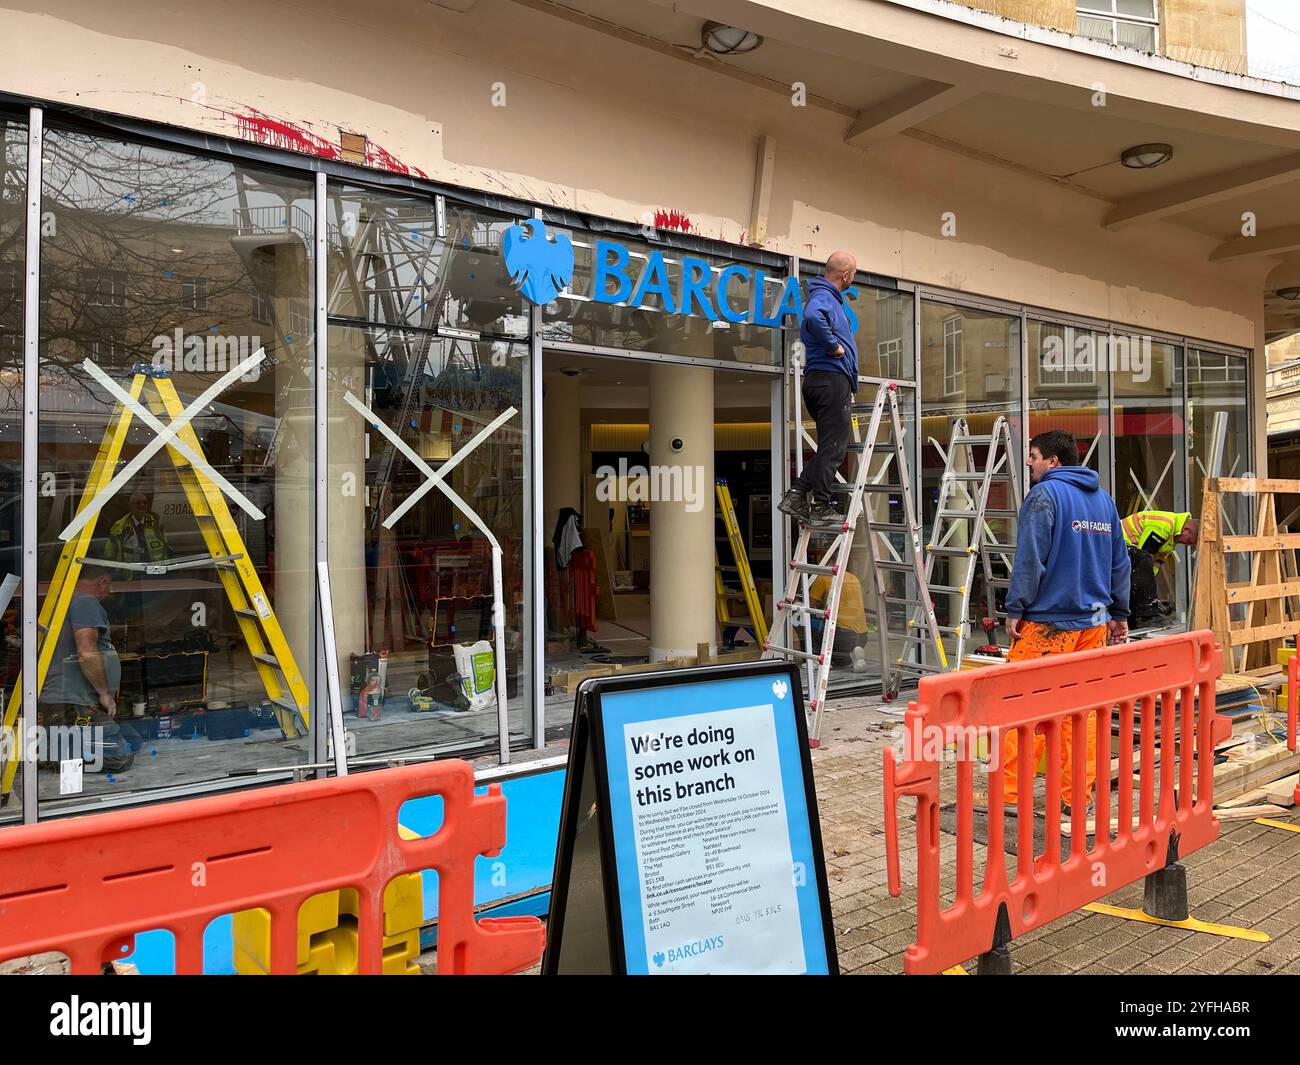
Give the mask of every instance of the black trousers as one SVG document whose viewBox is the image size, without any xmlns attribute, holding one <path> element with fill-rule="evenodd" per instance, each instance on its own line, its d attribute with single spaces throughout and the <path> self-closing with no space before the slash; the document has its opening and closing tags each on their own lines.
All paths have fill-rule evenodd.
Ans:
<svg viewBox="0 0 1300 1065">
<path fill-rule="evenodd" d="M 851 436 L 851 407 L 854 391 L 853 385 L 846 373 L 835 371 L 811 371 L 803 377 L 802 392 L 804 404 L 815 420 L 817 433 L 818 447 L 811 460 L 804 468 L 802 474 L 794 479 L 791 486 L 833 505 L 834 499 L 830 489 L 835 473 L 843 462 Z"/>
</svg>

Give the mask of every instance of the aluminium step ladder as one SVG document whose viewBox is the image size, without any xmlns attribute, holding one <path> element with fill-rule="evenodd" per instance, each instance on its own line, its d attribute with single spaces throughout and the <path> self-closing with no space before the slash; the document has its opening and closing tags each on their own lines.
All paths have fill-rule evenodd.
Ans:
<svg viewBox="0 0 1300 1065">
<path fill-rule="evenodd" d="M 926 547 L 926 584 L 932 596 L 947 596 L 949 624 L 936 627 L 940 639 L 952 642 L 948 657 L 952 668 L 961 668 L 971 636 L 970 604 L 977 578 L 983 587 L 984 615 L 995 623 L 1007 616 L 997 605 L 997 590 L 1008 588 L 1015 554 L 1019 512 L 1023 497 L 1011 428 L 1005 416 L 997 416 L 989 434 L 972 434 L 965 417 L 954 420 L 946 451 L 936 440 L 929 441 L 945 459 L 934 523 Z M 915 653 L 910 647 L 898 667 L 899 676 L 923 673 Z M 932 622 L 928 612 L 913 611 L 911 630 L 923 634 Z M 993 527 L 996 522 L 1004 530 L 1000 533 Z M 983 448 L 982 461 L 976 451 Z"/>
<path fill-rule="evenodd" d="M 215 567 L 265 691 L 287 739 L 306 734 L 309 721 L 309 692 L 220 488 L 175 447 L 163 448 L 169 455 L 208 552 L 152 563 L 126 563 L 87 557 L 101 512 L 97 510 L 65 543 L 38 616 L 37 693 L 42 690 L 84 565 L 157 574 L 209 566 Z M 133 417 L 132 409 L 120 401 L 108 422 L 102 443 L 87 478 L 78 513 L 93 505 L 115 476 Z M 137 364 L 128 394 L 137 404 L 143 398 L 153 415 L 175 423 L 185 408 L 168 370 Z M 12 729 L 22 705 L 22 676 L 16 677 L 3 718 L 4 729 Z M 0 805 L 8 801 L 21 758 L 9 758 L 0 774 Z M 176 440 L 201 461 L 206 461 L 194 427 L 189 421 L 176 434 Z"/>
<path fill-rule="evenodd" d="M 919 643 L 927 638 L 926 657 L 934 660 L 933 673 L 946 669 L 946 652 L 938 636 L 926 582 L 919 523 L 913 497 L 896 382 L 881 383 L 873 403 L 852 405 L 852 414 L 871 414 L 864 438 L 848 446 L 859 457 L 854 481 L 833 484 L 834 493 L 848 498 L 843 522 L 833 526 L 813 526 L 800 522 L 800 537 L 788 568 L 796 579 L 775 606 L 772 630 L 765 652 L 809 663 L 811 675 L 809 708 L 813 714 L 810 742 L 818 746 L 842 590 L 859 524 L 865 526 L 864 542 L 874 576 L 876 627 L 882 665 L 900 657 L 891 648 L 891 619 L 900 607 L 919 606 L 929 618 L 924 637 L 901 631 L 901 640 Z M 829 577 L 829 589 L 822 606 L 810 606 L 812 581 L 820 577 Z M 819 650 L 812 651 L 811 618 L 822 618 L 823 628 Z M 794 648 L 789 632 L 802 621 L 804 629 L 804 648 Z M 812 562 L 810 550 L 814 538 L 831 540 Z M 892 666 L 885 692 L 897 692 L 898 679 Z M 901 521 L 890 520 L 894 501 L 902 508 Z M 899 577 L 906 583 L 901 595 L 895 585 Z M 887 479 L 891 469 L 896 480 Z"/>
</svg>

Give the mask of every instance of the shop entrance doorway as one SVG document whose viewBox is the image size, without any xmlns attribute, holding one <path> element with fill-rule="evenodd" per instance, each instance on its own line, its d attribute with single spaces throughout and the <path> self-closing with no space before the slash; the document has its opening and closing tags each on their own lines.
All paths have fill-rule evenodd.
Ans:
<svg viewBox="0 0 1300 1065">
<path fill-rule="evenodd" d="M 761 651 L 761 632 L 771 613 L 773 549 L 773 403 L 780 399 L 775 375 L 649 360 L 546 351 L 543 362 L 543 529 L 545 542 L 546 702 L 548 727 L 568 722 L 576 687 L 584 677 L 604 672 L 691 666 L 701 660 L 755 658 Z M 719 507 L 716 484 L 725 480 L 760 616 L 753 618 Z"/>
</svg>

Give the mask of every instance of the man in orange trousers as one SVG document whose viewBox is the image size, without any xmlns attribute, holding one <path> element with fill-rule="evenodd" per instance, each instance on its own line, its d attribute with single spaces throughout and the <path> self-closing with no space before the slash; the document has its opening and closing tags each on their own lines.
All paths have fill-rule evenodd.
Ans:
<svg viewBox="0 0 1300 1065">
<path fill-rule="evenodd" d="M 1129 604 L 1130 566 L 1120 520 L 1113 500 L 1100 487 L 1098 473 L 1079 464 L 1077 443 L 1069 433 L 1050 430 L 1031 439 L 1027 463 L 1034 484 L 1024 501 L 1019 515 L 1016 553 L 1006 601 L 1007 629 L 1013 643 L 1009 657 L 1012 662 L 1089 650 L 1127 639 Z M 1073 779 L 1073 735 L 1068 721 L 1061 732 L 1062 802 L 1069 810 L 1076 800 L 1087 806 L 1096 776 L 1096 718 L 1089 717 L 1086 730 L 1086 779 L 1078 790 Z M 1009 805 L 1017 801 L 1019 787 L 1017 738 L 1014 733 L 1006 738 L 1003 753 L 1004 798 Z M 1032 756 L 1036 767 L 1047 742 L 1044 735 L 1035 734 Z"/>
</svg>

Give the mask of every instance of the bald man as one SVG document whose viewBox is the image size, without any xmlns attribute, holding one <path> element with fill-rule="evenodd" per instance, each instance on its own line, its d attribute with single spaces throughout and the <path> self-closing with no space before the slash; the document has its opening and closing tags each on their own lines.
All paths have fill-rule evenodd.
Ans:
<svg viewBox="0 0 1300 1065">
<path fill-rule="evenodd" d="M 853 285 L 857 267 L 856 258 L 848 252 L 834 252 L 827 261 L 822 276 L 810 281 L 800 333 L 805 352 L 802 392 L 804 403 L 816 422 L 818 449 L 777 505 L 781 511 L 806 524 L 834 526 L 843 522 L 843 515 L 835 508 L 830 483 L 843 460 L 851 437 L 851 404 L 857 388 L 858 358 L 854 332 L 845 309 L 845 291 Z"/>
</svg>

